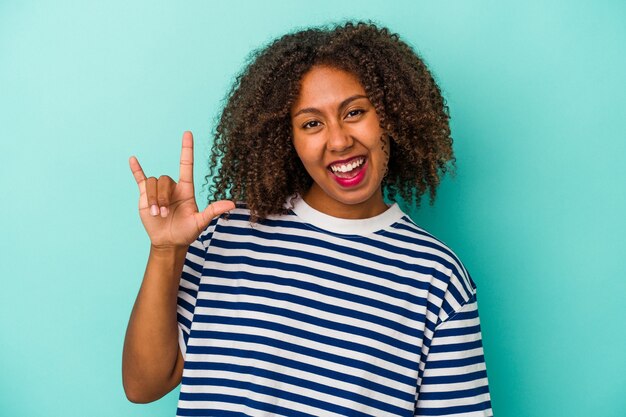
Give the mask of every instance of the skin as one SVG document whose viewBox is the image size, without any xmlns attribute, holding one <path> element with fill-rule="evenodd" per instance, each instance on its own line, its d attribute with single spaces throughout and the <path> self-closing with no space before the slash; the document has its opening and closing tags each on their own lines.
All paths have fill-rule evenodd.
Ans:
<svg viewBox="0 0 626 417">
<path fill-rule="evenodd" d="M 313 185 L 303 197 L 310 206 L 322 212 L 335 217 L 353 219 L 369 218 L 384 212 L 387 208 L 383 200 L 381 184 L 387 168 L 389 142 L 380 125 L 379 119 L 360 82 L 352 73 L 328 66 L 315 66 L 302 77 L 300 94 L 291 111 L 293 138 L 294 147 L 305 168 L 314 181 Z M 356 185 L 347 186 L 337 182 L 329 168 L 330 164 L 360 156 L 366 158 L 364 179 Z"/>
<path fill-rule="evenodd" d="M 181 381 L 184 361 L 178 345 L 178 327 L 176 313 L 178 288 L 187 249 L 215 217 L 235 207 L 231 201 L 217 201 L 200 212 L 195 201 L 193 179 L 193 138 L 190 132 L 184 132 L 180 162 L 180 178 L 178 183 L 168 176 L 147 178 L 136 157 L 130 157 L 130 167 L 139 188 L 139 215 L 151 242 L 150 254 L 141 287 L 132 311 L 125 338 L 122 363 L 123 384 L 127 396 L 132 402 L 145 403 L 157 400 L 177 386 Z M 384 212 L 387 208 L 383 200 L 381 183 L 387 168 L 389 143 L 380 126 L 379 119 L 360 82 L 351 73 L 325 66 L 315 66 L 302 78 L 300 94 L 292 109 L 293 142 L 298 154 L 314 183 L 303 198 L 313 208 L 330 215 L 342 218 L 368 218 Z M 359 156 L 366 159 L 363 178 L 356 186 L 343 186 L 334 180 L 328 168 L 329 164 Z"/>
<path fill-rule="evenodd" d="M 193 180 L 193 138 L 191 132 L 184 132 L 180 162 L 180 178 L 178 184 L 168 176 L 146 177 L 137 158 L 131 157 L 129 162 L 131 170 L 139 188 L 139 214 L 151 242 L 150 254 L 141 287 L 131 314 L 125 338 L 122 362 L 122 371 L 124 388 L 129 401 L 141 403 L 150 402 L 160 398 L 180 383 L 182 376 L 183 360 L 178 344 L 178 329 L 176 311 L 178 288 L 186 253 L 189 246 L 208 225 L 214 217 L 234 208 L 234 204 L 229 201 L 217 201 L 199 212 L 195 199 Z"/>
</svg>

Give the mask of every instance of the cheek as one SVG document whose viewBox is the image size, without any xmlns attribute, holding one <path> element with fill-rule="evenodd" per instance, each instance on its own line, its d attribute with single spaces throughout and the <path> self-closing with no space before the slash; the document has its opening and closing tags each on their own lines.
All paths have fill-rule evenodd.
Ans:
<svg viewBox="0 0 626 417">
<path fill-rule="evenodd" d="M 299 138 L 297 137 L 293 137 L 292 142 L 292 144 L 294 148 L 296 153 L 300 159 L 302 159 L 303 153 L 303 146 L 304 142 Z"/>
<path fill-rule="evenodd" d="M 307 152 L 304 146 L 301 144 L 294 142 L 294 146 L 296 153 L 300 159 L 304 164 L 307 159 Z"/>
<path fill-rule="evenodd" d="M 389 137 L 386 135 L 382 134 L 378 139 L 376 152 L 378 157 L 377 159 L 379 166 L 381 172 L 386 173 L 388 169 L 388 165 L 390 157 L 390 144 Z"/>
<path fill-rule="evenodd" d="M 323 152 L 321 152 L 319 144 L 314 138 L 309 137 L 305 138 L 298 138 L 294 139 L 293 143 L 297 154 L 303 163 L 311 163 L 320 160 Z"/>
<path fill-rule="evenodd" d="M 303 146 L 295 146 L 295 148 L 297 155 L 305 169 L 310 175 L 310 172 L 314 162 L 311 151 L 307 147 Z"/>
<path fill-rule="evenodd" d="M 391 148 L 390 140 L 388 136 L 385 137 L 381 139 L 381 143 L 382 141 L 381 147 L 385 156 L 385 165 L 387 164 L 390 158 L 390 146 Z"/>
</svg>

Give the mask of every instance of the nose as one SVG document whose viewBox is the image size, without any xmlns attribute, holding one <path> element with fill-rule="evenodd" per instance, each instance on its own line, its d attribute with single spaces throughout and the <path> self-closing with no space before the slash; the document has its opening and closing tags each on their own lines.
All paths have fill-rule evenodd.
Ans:
<svg viewBox="0 0 626 417">
<path fill-rule="evenodd" d="M 327 133 L 327 150 L 335 152 L 340 152 L 350 148 L 353 145 L 354 141 L 352 137 L 342 124 L 343 123 L 333 123 L 328 126 Z"/>
</svg>

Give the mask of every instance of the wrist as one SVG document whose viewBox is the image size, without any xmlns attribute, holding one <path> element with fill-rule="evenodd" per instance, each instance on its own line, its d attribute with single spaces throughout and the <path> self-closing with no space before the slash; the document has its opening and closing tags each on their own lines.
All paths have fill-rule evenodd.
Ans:
<svg viewBox="0 0 626 417">
<path fill-rule="evenodd" d="M 181 246 L 177 245 L 157 245 L 151 244 L 150 249 L 150 255 L 160 257 L 178 257 L 182 255 L 184 257 L 190 245 L 185 245 Z"/>
</svg>

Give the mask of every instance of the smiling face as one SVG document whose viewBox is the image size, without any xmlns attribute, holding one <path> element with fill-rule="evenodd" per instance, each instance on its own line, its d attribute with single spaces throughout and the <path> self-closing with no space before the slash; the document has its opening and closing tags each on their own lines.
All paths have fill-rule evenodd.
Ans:
<svg viewBox="0 0 626 417">
<path fill-rule="evenodd" d="M 294 147 L 305 168 L 315 183 L 303 197 L 310 206 L 331 216 L 345 218 L 368 218 L 384 212 L 387 208 L 383 201 L 381 183 L 387 168 L 389 143 L 380 126 L 376 112 L 359 80 L 349 72 L 326 66 L 315 66 L 302 77 L 300 93 L 291 110 L 291 115 Z"/>
</svg>

